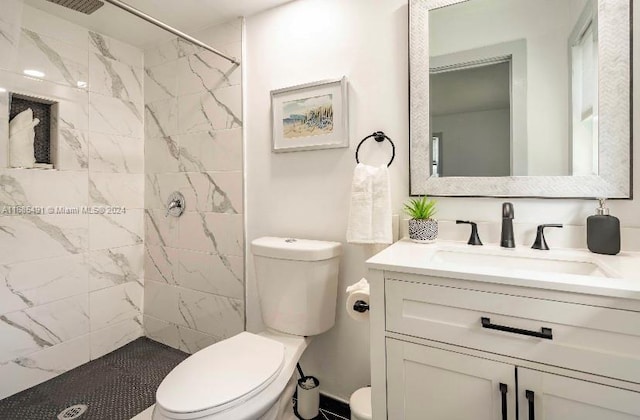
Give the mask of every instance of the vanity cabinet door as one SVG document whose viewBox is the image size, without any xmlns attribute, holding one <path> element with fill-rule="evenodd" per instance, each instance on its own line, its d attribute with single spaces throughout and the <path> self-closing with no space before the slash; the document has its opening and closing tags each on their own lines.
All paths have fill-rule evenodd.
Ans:
<svg viewBox="0 0 640 420">
<path fill-rule="evenodd" d="M 427 419 L 448 420 L 516 420 L 515 399 L 516 391 L 514 365 L 502 363 L 462 354 L 387 338 L 387 407 L 389 420 L 423 420 Z"/>
<path fill-rule="evenodd" d="M 640 393 L 595 383 L 518 367 L 518 376 L 519 420 L 565 420 L 569 419 L 590 420 L 640 420 Z"/>
</svg>

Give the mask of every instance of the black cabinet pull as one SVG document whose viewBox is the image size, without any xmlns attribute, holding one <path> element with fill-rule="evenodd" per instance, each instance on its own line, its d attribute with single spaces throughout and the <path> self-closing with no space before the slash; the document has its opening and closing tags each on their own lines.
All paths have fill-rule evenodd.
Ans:
<svg viewBox="0 0 640 420">
<path fill-rule="evenodd" d="M 534 402 L 535 396 L 534 392 L 530 390 L 525 390 L 525 395 L 528 401 L 529 420 L 535 420 L 535 407 Z"/>
<path fill-rule="evenodd" d="M 548 328 L 542 327 L 540 332 L 528 330 L 506 326 L 496 324 L 492 324 L 490 318 L 482 317 L 481 320 L 482 327 L 484 328 L 496 330 L 518 334 L 530 336 L 539 338 L 553 340 L 552 328 Z"/>
<path fill-rule="evenodd" d="M 502 420 L 507 420 L 507 397 L 508 387 L 505 383 L 500 383 L 499 385 L 499 389 L 501 393 L 502 418 Z"/>
</svg>

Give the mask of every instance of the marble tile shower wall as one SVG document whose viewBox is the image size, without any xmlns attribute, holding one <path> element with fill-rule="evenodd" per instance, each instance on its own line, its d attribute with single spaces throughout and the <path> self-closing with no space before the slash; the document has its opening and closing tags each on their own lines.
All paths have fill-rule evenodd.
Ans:
<svg viewBox="0 0 640 420">
<path fill-rule="evenodd" d="M 145 170 L 146 174 L 145 199 L 145 257 L 144 327 L 147 336 L 181 350 L 192 352 L 244 330 L 243 194 L 241 68 L 219 57 L 180 40 L 172 39 L 145 51 Z M 236 58 L 241 56 L 242 20 L 236 20 L 197 33 L 196 37 Z M 180 191 L 186 198 L 186 212 L 179 218 L 165 216 L 165 202 L 172 191 Z"/>
<path fill-rule="evenodd" d="M 0 399 L 39 383 L 122 346 L 142 334 L 144 206 L 144 149 L 143 56 L 142 51 L 27 6 L 21 7 L 21 1 L 2 0 L 3 10 L 0 20 L 0 86 L 10 91 L 47 98 L 58 102 L 57 144 L 53 144 L 55 170 L 9 169 L 6 160 L 8 104 L 6 93 L 0 98 L 0 208 L 0 307 L 0 379 Z M 74 214 L 17 214 L 11 211 L 21 206 L 59 206 Z M 126 214 L 85 214 L 74 211 L 82 206 L 120 206 L 126 209 Z M 23 77 L 22 69 L 39 69 L 46 75 L 43 81 Z"/>
</svg>

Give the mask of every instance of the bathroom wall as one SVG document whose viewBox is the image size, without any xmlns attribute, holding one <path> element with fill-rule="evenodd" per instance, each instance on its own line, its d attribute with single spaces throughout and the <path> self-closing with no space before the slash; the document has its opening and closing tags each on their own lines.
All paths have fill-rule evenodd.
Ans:
<svg viewBox="0 0 640 420">
<path fill-rule="evenodd" d="M 181 40 L 171 39 L 145 51 L 145 214 L 146 232 L 144 265 L 145 269 L 144 320 L 145 332 L 150 338 L 190 353 L 244 330 L 244 261 L 242 123 L 242 85 L 241 68 L 214 54 L 197 48 Z M 241 58 L 242 20 L 238 20 L 197 32 L 194 36 L 230 55 Z M 166 201 L 173 191 L 180 191 L 186 199 L 186 212 L 179 218 L 165 215 Z"/>
<path fill-rule="evenodd" d="M 396 158 L 390 168 L 394 208 L 399 214 L 402 202 L 408 197 L 408 71 L 407 20 L 408 8 L 406 0 L 379 0 L 373 6 L 369 0 L 299 0 L 246 19 L 246 107 L 247 241 L 266 235 L 295 236 L 344 242 L 355 149 L 360 139 L 376 130 L 384 130 L 396 143 Z M 349 79 L 350 149 L 341 149 L 275 154 L 271 152 L 270 90 L 312 81 L 343 76 Z M 343 289 L 366 274 L 365 260 L 375 252 L 371 248 L 345 244 L 340 274 L 337 324 L 332 330 L 314 339 L 302 360 L 303 369 L 320 378 L 322 392 L 348 400 L 350 393 L 370 382 L 368 324 L 355 322 L 345 315 Z M 596 202 L 584 200 L 552 200 L 514 199 L 517 244 L 532 244 L 536 224 L 551 222 L 566 223 L 565 229 L 550 231 L 547 236 L 550 246 L 584 246 L 584 225 L 586 217 L 594 212 Z M 440 198 L 439 203 L 442 237 L 463 240 L 468 239 L 468 230 L 452 223 L 457 217 L 481 222 L 480 231 L 483 241 L 496 243 L 499 236 L 500 206 L 504 199 Z M 640 250 L 640 205 L 637 200 L 621 200 L 611 203 L 612 214 L 620 216 L 623 227 L 623 248 Z M 247 263 L 247 327 L 251 332 L 263 329 L 250 254 Z M 386 145 L 369 142 L 361 148 L 361 160 L 371 164 L 386 162 L 390 151 Z M 640 175 L 635 170 L 635 195 L 640 194 Z M 640 33 L 640 16 L 635 8 L 635 33 Z M 634 112 L 635 127 L 640 127 L 640 112 Z M 640 77 L 640 62 L 636 58 L 635 78 Z M 640 162 L 640 148 L 634 148 L 635 160 Z M 639 98 L 640 90 L 636 83 L 634 97 Z"/>
<path fill-rule="evenodd" d="M 52 129 L 59 139 L 54 147 L 55 170 L 8 169 L 6 157 L 8 137 L 8 98 L 6 92 L 0 93 L 0 378 L 0 399 L 44 381 L 119 347 L 141 335 L 144 169 L 143 152 L 142 51 L 42 12 L 14 0 L 4 0 L 0 25 L 0 86 L 10 91 L 58 101 L 58 120 Z M 23 77 L 23 69 L 36 69 L 46 73 L 42 79 Z M 95 206 L 95 214 L 89 214 L 87 206 Z"/>
</svg>

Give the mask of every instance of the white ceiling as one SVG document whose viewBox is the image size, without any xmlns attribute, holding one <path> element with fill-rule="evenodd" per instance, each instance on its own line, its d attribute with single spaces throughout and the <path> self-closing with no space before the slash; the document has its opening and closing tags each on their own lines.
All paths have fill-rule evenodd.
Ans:
<svg viewBox="0 0 640 420">
<path fill-rule="evenodd" d="M 192 34 L 198 30 L 242 16 L 248 16 L 291 1 L 292 0 L 125 0 L 125 2 L 155 18 L 188 34 Z M 107 3 L 91 15 L 86 15 L 49 2 L 45 0 L 24 0 L 27 4 L 80 25 L 139 47 L 153 44 L 166 37 L 166 32 L 114 6 Z"/>
</svg>

